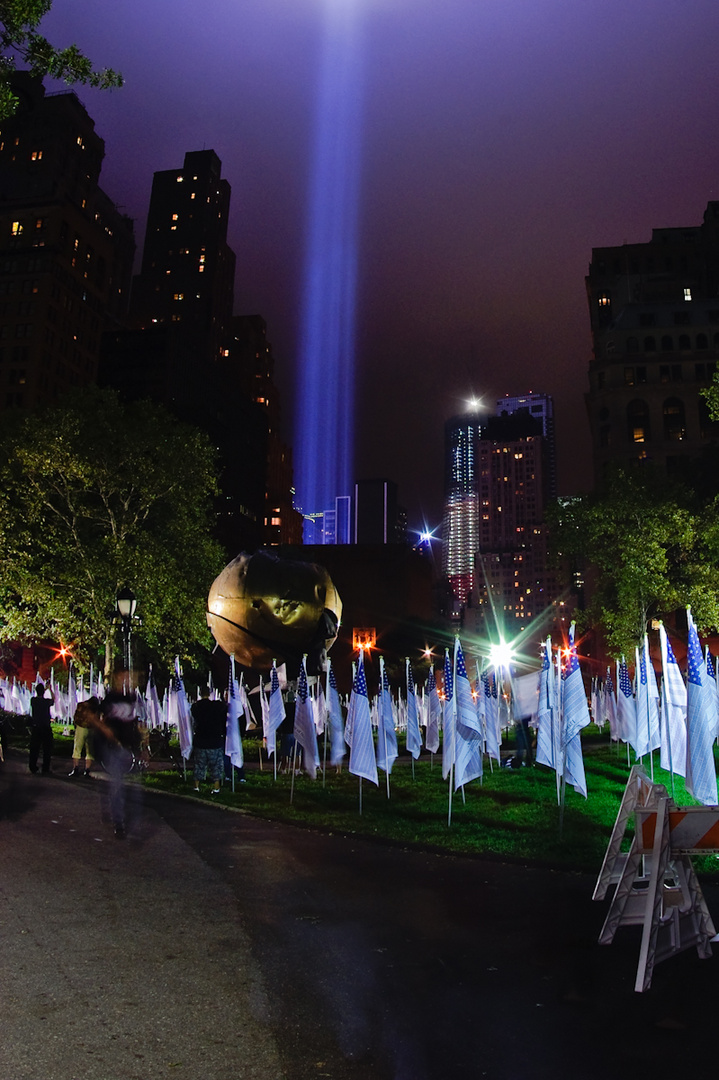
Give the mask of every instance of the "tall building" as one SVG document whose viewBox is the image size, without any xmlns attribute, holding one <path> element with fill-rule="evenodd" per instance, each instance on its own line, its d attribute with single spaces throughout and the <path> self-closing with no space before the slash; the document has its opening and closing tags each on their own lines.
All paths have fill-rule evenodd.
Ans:
<svg viewBox="0 0 719 1080">
<path fill-rule="evenodd" d="M 4 121 L 0 134 L 0 409 L 17 406 L 32 408 L 97 379 L 102 332 L 123 325 L 127 310 L 135 246 L 132 223 L 98 186 L 105 145 L 74 91 L 47 95 L 40 80 L 20 71 L 13 76 L 13 88 L 20 102 L 16 115 Z"/>
<path fill-rule="evenodd" d="M 164 390 L 167 400 L 178 404 L 182 412 L 197 401 L 197 390 L 202 391 L 206 378 L 215 374 L 226 347 L 233 305 L 235 255 L 227 243 L 231 190 L 228 181 L 221 176 L 221 161 L 213 149 L 186 153 L 182 169 L 164 170 L 154 174 L 140 273 L 133 281 L 130 314 L 132 326 L 144 330 L 162 330 L 166 336 Z"/>
<path fill-rule="evenodd" d="M 266 321 L 258 315 L 232 317 L 229 347 L 223 351 L 222 368 L 237 373 L 243 393 L 262 411 L 267 427 L 266 471 L 261 543 L 266 546 L 302 543 L 302 515 L 293 507 L 293 457 L 291 447 L 282 440 L 280 429 L 281 420 L 280 397 L 274 379 L 274 358 L 271 345 L 267 339 Z M 246 474 L 247 459 L 238 454 L 237 467 Z"/>
<path fill-rule="evenodd" d="M 482 428 L 482 421 L 478 412 L 469 412 L 449 418 L 445 423 L 445 496 L 442 539 L 443 572 L 459 605 L 464 606 L 471 595 L 475 582 L 475 555 L 479 548 L 478 519 L 478 471 L 477 450 Z"/>
<path fill-rule="evenodd" d="M 719 436 L 719 425 L 711 422 L 699 390 L 711 383 L 719 354 L 719 200 L 708 203 L 700 226 L 653 229 L 651 241 L 594 249 L 586 282 L 593 346 L 586 399 L 592 437 L 595 482 L 600 480 L 608 463 L 615 462 L 630 467 L 647 462 L 671 471 L 680 459 L 695 455 Z"/>
<path fill-rule="evenodd" d="M 540 422 L 543 438 L 543 483 L 547 498 L 554 499 L 558 496 L 557 479 L 557 468 L 553 397 L 546 394 L 536 394 L 531 392 L 525 395 L 513 396 L 508 395 L 496 401 L 496 417 L 513 416 L 519 414 L 527 414 Z"/>
<path fill-rule="evenodd" d="M 151 397 L 172 409 L 179 417 L 207 431 L 218 451 L 221 495 L 217 502 L 217 534 L 229 552 L 297 541 L 301 534 L 301 518 L 292 507 L 292 453 L 280 436 L 279 394 L 274 383 L 274 359 L 261 316 L 232 316 L 235 256 L 227 242 L 231 189 L 221 174 L 221 161 L 213 149 L 186 153 L 182 168 L 157 172 L 154 176 L 140 273 L 133 281 L 130 315 L 132 330 L 105 335 L 101 381 L 117 388 L 125 397 Z"/>
<path fill-rule="evenodd" d="M 500 631 L 507 637 L 524 629 L 558 600 L 557 576 L 548 559 L 546 528 L 543 523 L 549 485 L 546 480 L 548 442 L 543 433 L 542 419 L 523 409 L 514 414 L 489 418 L 482 432 L 478 446 L 479 501 L 480 505 L 476 587 L 472 600 L 477 632 L 482 621 L 501 622 Z"/>
</svg>

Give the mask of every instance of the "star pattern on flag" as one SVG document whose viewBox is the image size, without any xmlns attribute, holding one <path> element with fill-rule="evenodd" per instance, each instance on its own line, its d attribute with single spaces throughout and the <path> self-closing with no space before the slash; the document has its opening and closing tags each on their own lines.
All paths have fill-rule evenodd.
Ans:
<svg viewBox="0 0 719 1080">
<path fill-rule="evenodd" d="M 428 673 L 426 686 L 426 690 L 428 694 L 433 692 L 436 688 L 436 680 L 434 671 L 433 667 L 430 667 Z"/>
<path fill-rule="evenodd" d="M 632 687 L 627 664 L 624 658 L 621 659 L 619 669 L 619 688 L 626 698 L 632 697 Z"/>
<path fill-rule="evenodd" d="M 364 669 L 363 654 L 361 653 L 356 673 L 354 685 L 355 694 L 356 693 L 364 697 L 368 697 L 366 678 Z"/>
<path fill-rule="evenodd" d="M 463 653 L 460 646 L 457 651 L 457 678 L 468 678 Z"/>
<path fill-rule="evenodd" d="M 300 667 L 297 692 L 297 696 L 303 704 L 307 702 L 308 696 L 308 686 L 306 669 L 303 661 Z"/>
<path fill-rule="evenodd" d="M 444 686 L 445 700 L 450 701 L 453 696 L 453 686 L 452 665 L 448 649 L 445 653 L 444 670 Z"/>
<path fill-rule="evenodd" d="M 687 653 L 688 669 L 688 679 L 693 685 L 701 687 L 703 684 L 702 678 L 703 656 L 696 629 L 692 623 L 689 628 L 688 649 Z"/>
</svg>

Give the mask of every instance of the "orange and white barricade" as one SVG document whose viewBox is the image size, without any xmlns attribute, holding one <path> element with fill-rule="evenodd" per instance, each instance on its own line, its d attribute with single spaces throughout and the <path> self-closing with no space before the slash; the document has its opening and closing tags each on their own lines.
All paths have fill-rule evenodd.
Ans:
<svg viewBox="0 0 719 1080">
<path fill-rule="evenodd" d="M 712 956 L 711 943 L 715 930 L 691 861 L 691 851 L 707 852 L 719 850 L 719 807 L 678 807 L 672 803 L 662 785 L 649 784 L 653 791 L 646 791 L 646 781 L 630 776 L 635 795 L 643 787 L 643 800 L 634 800 L 636 831 L 628 854 L 620 857 L 618 853 L 627 819 L 626 813 L 620 828 L 621 807 L 594 894 L 595 899 L 602 899 L 611 880 L 617 880 L 615 893 L 599 938 L 599 944 L 611 944 L 619 925 L 642 925 L 642 936 L 635 990 L 641 993 L 650 987 L 654 964 L 696 945 L 700 958 Z M 619 864 L 622 872 L 617 875 L 611 872 Z M 635 796 L 625 793 L 629 804 Z"/>
</svg>

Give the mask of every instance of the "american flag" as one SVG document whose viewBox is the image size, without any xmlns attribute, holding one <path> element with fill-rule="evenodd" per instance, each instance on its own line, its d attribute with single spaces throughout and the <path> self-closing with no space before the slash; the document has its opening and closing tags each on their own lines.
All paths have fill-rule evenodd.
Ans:
<svg viewBox="0 0 719 1080">
<path fill-rule="evenodd" d="M 687 690 L 664 626 L 660 622 L 659 631 L 663 673 L 662 686 L 662 704 L 661 717 L 662 729 L 661 752 L 661 767 L 684 777 L 686 769 L 686 730 Z"/>
<path fill-rule="evenodd" d="M 448 777 L 455 760 L 455 737 L 456 721 L 454 691 L 452 669 L 452 661 L 446 648 L 444 663 L 444 689 L 443 722 L 442 763 L 442 773 L 444 780 Z"/>
<path fill-rule="evenodd" d="M 717 805 L 717 785 L 713 751 L 713 743 L 716 726 L 713 702 L 709 695 L 714 692 L 709 683 L 701 647 L 691 611 L 687 609 L 689 635 L 688 640 L 687 731 L 687 757 L 686 788 L 697 800 L 705 805 Z"/>
<path fill-rule="evenodd" d="M 590 718 L 586 695 L 575 644 L 573 623 L 570 628 L 569 639 L 569 656 L 563 679 L 562 710 L 562 730 L 561 745 L 565 752 L 564 769 L 567 780 L 586 798 L 587 792 L 580 733 L 582 728 L 590 724 Z"/>
<path fill-rule="evenodd" d="M 286 714 L 279 683 L 279 677 L 274 660 L 271 671 L 269 702 L 267 716 L 267 725 L 265 734 L 268 756 L 276 751 L 276 732 L 285 718 Z"/>
<path fill-rule="evenodd" d="M 312 704 L 309 694 L 306 666 L 306 658 L 303 657 L 299 673 L 294 723 L 294 734 L 295 738 L 303 750 L 303 762 L 305 770 L 313 780 L 316 776 L 317 766 L 319 762 L 316 732 Z"/>
<path fill-rule="evenodd" d="M 191 756 L 193 741 L 193 734 L 189 702 L 187 698 L 181 672 L 179 657 L 175 657 L 175 674 L 171 682 L 168 712 L 173 715 L 178 728 L 181 752 L 181 756 L 186 760 Z"/>
<path fill-rule="evenodd" d="M 350 746 L 349 771 L 378 785 L 378 778 L 365 673 L 363 652 L 361 651 L 351 695 L 345 732 L 345 738 Z"/>
<path fill-rule="evenodd" d="M 393 709 L 388 679 L 383 658 L 380 658 L 380 687 L 379 710 L 379 722 L 377 752 L 377 765 L 386 772 L 391 772 L 392 766 L 398 755 Z"/>
<path fill-rule="evenodd" d="M 619 663 L 618 676 L 619 691 L 617 701 L 618 725 L 619 738 L 635 747 L 636 744 L 636 706 L 627 663 L 623 655 Z"/>
<path fill-rule="evenodd" d="M 456 705 L 455 718 L 456 722 L 455 735 L 455 790 L 482 775 L 482 729 L 477 714 L 460 641 L 458 636 L 455 641 L 455 683 Z"/>
<path fill-rule="evenodd" d="M 335 674 L 330 661 L 328 661 L 328 680 L 326 697 L 328 714 L 330 725 L 331 755 L 330 761 L 333 766 L 339 766 L 345 754 L 344 728 L 341 708 Z"/>
<path fill-rule="evenodd" d="M 537 746 L 536 759 L 539 763 L 555 769 L 555 734 L 554 725 L 555 721 L 554 698 L 552 683 L 554 672 L 550 661 L 551 657 L 551 638 L 548 638 L 543 647 L 543 658 L 540 679 L 538 717 Z"/>
<path fill-rule="evenodd" d="M 414 759 L 419 758 L 422 743 L 418 715 L 415 687 L 409 657 L 406 662 L 407 704 L 407 722 L 406 747 Z"/>
<path fill-rule="evenodd" d="M 228 711 L 224 754 L 229 757 L 233 766 L 241 769 L 243 765 L 243 752 L 239 722 L 239 715 L 241 711 L 241 700 L 240 689 L 237 683 L 234 654 L 230 658 L 230 668 L 228 690 Z"/>
<path fill-rule="evenodd" d="M 441 704 L 438 693 L 434 670 L 431 666 L 427 675 L 426 692 L 428 700 L 428 716 L 425 740 L 427 749 L 430 753 L 436 753 L 440 746 L 439 733 L 439 721 L 441 714 Z"/>
</svg>

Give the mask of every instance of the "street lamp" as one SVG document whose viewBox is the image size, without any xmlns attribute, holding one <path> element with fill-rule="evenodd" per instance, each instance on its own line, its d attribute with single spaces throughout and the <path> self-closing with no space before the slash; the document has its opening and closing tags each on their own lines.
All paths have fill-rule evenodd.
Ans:
<svg viewBox="0 0 719 1080">
<path fill-rule="evenodd" d="M 116 602 L 116 613 L 121 622 L 123 638 L 123 658 L 124 666 L 128 674 L 128 681 L 131 682 L 131 628 L 137 604 L 136 596 L 127 586 L 117 593 Z"/>
</svg>

